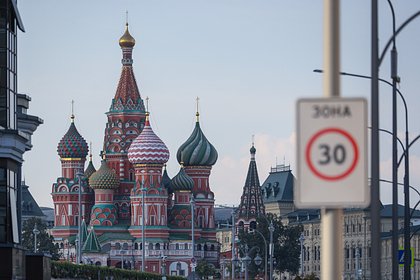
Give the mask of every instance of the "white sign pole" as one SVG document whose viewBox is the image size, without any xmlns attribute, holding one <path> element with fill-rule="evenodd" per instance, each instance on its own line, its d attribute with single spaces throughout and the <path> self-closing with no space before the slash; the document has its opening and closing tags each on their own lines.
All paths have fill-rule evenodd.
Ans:
<svg viewBox="0 0 420 280">
<path fill-rule="evenodd" d="M 321 230 L 322 236 L 321 241 L 321 279 L 326 280 L 335 280 L 342 279 L 343 275 L 343 209 L 327 209 L 323 208 L 321 215 Z M 324 80 L 324 94 L 326 98 L 335 98 L 340 96 L 340 62 L 339 58 L 340 54 L 339 37 L 340 22 L 339 18 L 340 8 L 340 0 L 324 0 L 324 67 L 325 71 Z"/>
</svg>

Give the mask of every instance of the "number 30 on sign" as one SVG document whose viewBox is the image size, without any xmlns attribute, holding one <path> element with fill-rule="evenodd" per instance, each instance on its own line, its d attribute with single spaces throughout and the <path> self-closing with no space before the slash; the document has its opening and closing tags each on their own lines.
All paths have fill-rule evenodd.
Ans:
<svg viewBox="0 0 420 280">
<path fill-rule="evenodd" d="M 297 185 L 295 189 L 295 204 L 300 208 L 321 207 L 366 207 L 369 202 L 369 194 L 367 183 L 367 104 L 365 99 L 357 98 L 346 99 L 340 98 L 332 99 L 302 99 L 297 102 Z"/>
</svg>

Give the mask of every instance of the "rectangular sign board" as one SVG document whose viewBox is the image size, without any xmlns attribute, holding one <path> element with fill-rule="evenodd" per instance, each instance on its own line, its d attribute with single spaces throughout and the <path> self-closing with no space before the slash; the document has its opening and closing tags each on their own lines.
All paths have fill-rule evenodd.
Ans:
<svg viewBox="0 0 420 280">
<path fill-rule="evenodd" d="M 300 208 L 325 208 L 366 207 L 370 204 L 370 193 L 368 187 L 367 148 L 367 101 L 363 98 L 336 98 L 300 99 L 297 103 L 297 184 L 294 193 L 296 206 Z"/>
</svg>

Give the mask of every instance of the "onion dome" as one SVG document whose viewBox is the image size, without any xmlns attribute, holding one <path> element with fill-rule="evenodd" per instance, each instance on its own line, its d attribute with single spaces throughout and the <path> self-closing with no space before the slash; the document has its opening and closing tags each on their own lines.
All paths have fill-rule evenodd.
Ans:
<svg viewBox="0 0 420 280">
<path fill-rule="evenodd" d="M 256 152 L 256 147 L 255 149 L 254 144 L 250 149 L 250 153 L 253 154 L 257 153 Z"/>
<path fill-rule="evenodd" d="M 118 188 L 119 184 L 119 180 L 117 176 L 114 171 L 110 169 L 106 163 L 106 159 L 102 159 L 101 166 L 98 171 L 94 172 L 89 178 L 89 185 L 94 189 L 114 189 Z"/>
<path fill-rule="evenodd" d="M 93 164 L 92 157 L 92 153 L 90 152 L 89 157 L 89 163 L 84 173 L 85 173 L 86 178 L 89 178 L 95 171 L 96 173 L 96 170 Z M 90 144 L 90 150 L 91 151 L 92 151 L 92 147 L 91 146 L 92 144 Z"/>
<path fill-rule="evenodd" d="M 171 180 L 174 191 L 189 191 L 193 189 L 194 183 L 193 179 L 185 173 L 184 167 L 182 165 L 180 169 L 180 170 L 176 176 Z"/>
<path fill-rule="evenodd" d="M 119 40 L 119 45 L 123 48 L 133 48 L 135 44 L 135 40 L 131 35 L 129 32 L 128 27 L 128 23 L 126 23 L 126 28 L 124 33 L 120 39 Z"/>
<path fill-rule="evenodd" d="M 88 147 L 87 143 L 84 138 L 80 135 L 75 126 L 74 121 L 74 117 L 72 114 L 71 120 L 72 118 L 71 124 L 67 132 L 62 138 L 59 143 L 57 149 L 58 155 L 62 158 L 86 158 L 88 151 Z"/>
<path fill-rule="evenodd" d="M 185 166 L 211 166 L 215 164 L 219 155 L 213 145 L 209 142 L 201 130 L 198 117 L 200 113 L 196 112 L 197 119 L 195 127 L 191 135 L 181 147 L 177 150 L 177 159 L 179 163 L 183 162 Z"/>
<path fill-rule="evenodd" d="M 164 143 L 153 131 L 150 125 L 148 112 L 146 114 L 146 120 L 145 125 L 142 131 L 131 144 L 128 153 L 128 157 L 129 161 L 133 164 L 162 164 L 166 163 L 169 159 L 169 151 L 167 147 Z"/>
<path fill-rule="evenodd" d="M 84 173 L 85 173 L 86 178 L 89 178 L 95 171 L 96 173 L 96 170 L 93 164 L 92 159 L 90 159 L 89 163 Z"/>
<path fill-rule="evenodd" d="M 167 172 L 166 165 L 165 163 L 164 170 L 161 180 L 161 186 L 167 189 L 168 193 L 172 193 L 174 192 L 171 180 Z"/>
</svg>

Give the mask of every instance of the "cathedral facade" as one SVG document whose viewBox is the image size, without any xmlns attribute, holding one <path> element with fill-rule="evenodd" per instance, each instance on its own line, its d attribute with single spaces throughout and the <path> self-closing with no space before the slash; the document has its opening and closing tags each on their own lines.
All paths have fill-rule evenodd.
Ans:
<svg viewBox="0 0 420 280">
<path fill-rule="evenodd" d="M 55 224 L 52 233 L 63 254 L 63 258 L 71 261 L 119 267 L 139 270 L 143 269 L 148 272 L 188 276 L 197 261 L 203 259 L 217 265 L 218 249 L 214 219 L 214 194 L 211 190 L 209 179 L 212 167 L 217 161 L 217 151 L 201 131 L 198 111 L 195 127 L 189 138 L 181 145 L 176 154 L 180 167 L 178 174 L 171 179 L 165 169 L 170 153 L 166 145 L 154 132 L 149 121 L 149 113 L 140 94 L 134 75 L 132 53 L 136 40 L 130 35 L 127 23 L 125 32 L 119 41 L 122 52 L 122 70 L 115 96 L 107 113 L 107 121 L 105 129 L 101 165 L 97 171 L 93 165 L 92 154 L 85 169 L 86 159 L 89 152 L 89 147 L 76 128 L 73 114 L 68 131 L 59 142 L 57 151 L 61 161 L 62 174 L 51 187 L 55 214 Z M 81 253 L 77 254 L 77 248 L 81 248 Z M 77 237 L 80 231 L 80 242 Z"/>
</svg>

